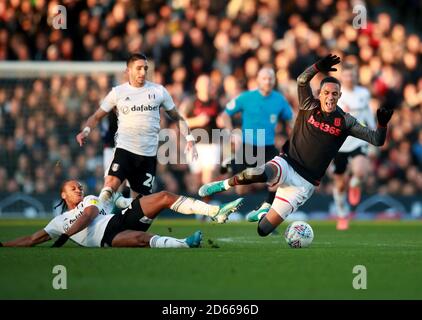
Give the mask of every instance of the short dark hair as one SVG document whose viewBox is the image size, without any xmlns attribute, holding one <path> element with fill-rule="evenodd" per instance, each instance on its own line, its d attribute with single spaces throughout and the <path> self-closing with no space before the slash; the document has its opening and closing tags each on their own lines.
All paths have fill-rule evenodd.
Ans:
<svg viewBox="0 0 422 320">
<path fill-rule="evenodd" d="M 147 58 L 146 55 L 142 53 L 133 53 L 127 58 L 126 63 L 127 66 L 133 62 L 139 60 L 145 60 L 146 62 Z"/>
<path fill-rule="evenodd" d="M 340 81 L 336 78 L 331 76 L 327 76 L 329 77 L 326 77 L 322 80 L 320 84 L 320 88 L 322 88 L 325 83 L 333 83 L 338 84 L 341 88 L 341 84 Z"/>
</svg>

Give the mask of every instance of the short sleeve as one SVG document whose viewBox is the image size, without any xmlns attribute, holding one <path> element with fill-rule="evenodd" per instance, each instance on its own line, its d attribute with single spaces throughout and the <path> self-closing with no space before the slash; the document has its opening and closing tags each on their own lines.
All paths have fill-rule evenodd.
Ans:
<svg viewBox="0 0 422 320">
<path fill-rule="evenodd" d="M 175 108 L 175 104 L 172 98 L 167 89 L 163 86 L 162 85 L 163 100 L 161 104 L 167 112 L 168 111 L 172 109 Z"/>
<path fill-rule="evenodd" d="M 112 89 L 107 95 L 102 102 L 100 106 L 100 108 L 106 112 L 110 112 L 117 104 L 117 96 L 115 88 L 112 88 Z"/>
<path fill-rule="evenodd" d="M 59 237 L 63 232 L 64 231 L 63 228 L 62 223 L 60 223 L 61 217 L 57 216 L 50 221 L 44 229 L 49 235 L 52 239 Z"/>
<path fill-rule="evenodd" d="M 91 206 L 95 206 L 100 210 L 101 210 L 99 198 L 95 196 L 86 196 L 83 201 L 83 207 L 84 209 Z"/>
<path fill-rule="evenodd" d="M 243 110 L 242 95 L 239 95 L 239 96 L 229 101 L 226 105 L 225 112 L 229 115 L 231 116 Z"/>
</svg>

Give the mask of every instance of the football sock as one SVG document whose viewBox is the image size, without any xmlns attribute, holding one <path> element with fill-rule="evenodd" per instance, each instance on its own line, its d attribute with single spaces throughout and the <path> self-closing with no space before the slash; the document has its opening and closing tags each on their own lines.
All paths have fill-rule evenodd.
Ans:
<svg viewBox="0 0 422 320">
<path fill-rule="evenodd" d="M 334 200 L 336 208 L 336 213 L 339 218 L 346 218 L 348 214 L 348 209 L 346 199 L 346 192 L 340 192 L 335 188 L 334 187 L 333 197 L 334 195 Z"/>
<path fill-rule="evenodd" d="M 268 179 L 265 168 L 261 167 L 256 167 L 258 168 L 249 168 L 243 171 L 228 179 L 228 183 L 230 186 L 241 185 L 246 185 L 254 183 L 267 182 Z"/>
<path fill-rule="evenodd" d="M 356 187 L 360 186 L 361 182 L 359 178 L 354 176 L 353 176 L 350 181 L 349 186 L 352 187 Z"/>
<path fill-rule="evenodd" d="M 132 203 L 133 199 L 131 198 L 126 198 L 122 196 L 120 196 L 115 202 L 116 207 L 120 209 L 124 209 L 128 207 Z"/>
<path fill-rule="evenodd" d="M 223 182 L 225 190 L 227 190 L 231 188 L 230 183 L 229 185 L 229 180 L 231 179 L 225 179 L 227 180 L 223 180 L 225 181 Z"/>
<path fill-rule="evenodd" d="M 219 210 L 219 206 L 211 205 L 199 200 L 192 198 L 184 196 L 180 196 L 169 208 L 179 213 L 188 215 L 193 214 L 198 214 L 213 217 L 217 214 Z"/>
<path fill-rule="evenodd" d="M 150 247 L 153 248 L 189 248 L 188 244 L 182 239 L 178 239 L 170 237 L 165 236 L 161 236 L 155 235 L 150 240 Z"/>
<path fill-rule="evenodd" d="M 100 201 L 105 202 L 109 201 L 112 197 L 113 193 L 113 191 L 111 187 L 104 187 L 101 191 L 99 197 Z"/>
<path fill-rule="evenodd" d="M 264 237 L 270 234 L 276 227 L 269 222 L 265 216 L 263 216 L 259 221 L 257 229 L 258 234 L 262 237 Z"/>
<path fill-rule="evenodd" d="M 276 193 L 276 192 L 271 191 L 269 192 L 268 193 L 266 200 L 263 204 L 265 203 L 272 204 L 274 200 Z"/>
<path fill-rule="evenodd" d="M 258 211 L 262 209 L 268 209 L 268 211 L 271 207 L 271 204 L 267 202 L 263 202 L 259 208 L 257 209 Z"/>
</svg>

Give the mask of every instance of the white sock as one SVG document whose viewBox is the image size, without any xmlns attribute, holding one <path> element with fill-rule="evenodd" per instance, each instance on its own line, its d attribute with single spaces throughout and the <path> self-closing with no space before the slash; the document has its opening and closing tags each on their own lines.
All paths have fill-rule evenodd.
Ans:
<svg viewBox="0 0 422 320">
<path fill-rule="evenodd" d="M 349 209 L 346 201 L 346 192 L 341 192 L 341 193 L 336 189 L 335 188 L 333 193 L 336 209 L 336 213 L 339 218 L 343 218 L 347 217 Z"/>
<path fill-rule="evenodd" d="M 353 176 L 352 177 L 349 183 L 350 188 L 351 187 L 358 187 L 361 183 L 360 178 Z"/>
<path fill-rule="evenodd" d="M 120 209 L 124 209 L 128 207 L 132 203 L 133 199 L 131 198 L 126 198 L 122 196 L 121 196 L 117 198 L 115 202 L 116 207 L 118 207 Z"/>
<path fill-rule="evenodd" d="M 271 204 L 267 202 L 263 202 L 259 209 L 257 210 L 265 209 L 269 209 L 271 208 Z"/>
<path fill-rule="evenodd" d="M 219 210 L 219 206 L 211 205 L 199 200 L 185 196 L 181 196 L 172 204 L 173 205 L 169 208 L 179 213 L 188 215 L 193 214 L 198 214 L 206 216 L 212 217 L 216 216 Z"/>
<path fill-rule="evenodd" d="M 224 180 L 224 186 L 225 190 L 227 190 L 231 188 L 231 186 L 229 184 L 229 179 L 225 179 L 227 180 Z"/>
<path fill-rule="evenodd" d="M 186 242 L 182 239 L 178 239 L 170 237 L 154 235 L 150 240 L 150 247 L 153 248 L 189 248 L 189 247 Z"/>
<path fill-rule="evenodd" d="M 104 187 L 101 191 L 99 197 L 100 201 L 105 202 L 109 201 L 112 197 L 113 195 L 113 191 L 111 187 Z"/>
</svg>

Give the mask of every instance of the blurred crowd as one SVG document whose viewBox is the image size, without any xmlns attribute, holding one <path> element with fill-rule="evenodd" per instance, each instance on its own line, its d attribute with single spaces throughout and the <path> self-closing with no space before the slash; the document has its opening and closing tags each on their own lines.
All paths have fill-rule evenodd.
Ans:
<svg viewBox="0 0 422 320">
<path fill-rule="evenodd" d="M 166 86 L 180 110 L 188 119 L 195 114 L 195 99 L 200 89 L 194 84 L 200 75 L 206 75 L 210 81 L 208 95 L 216 100 L 221 112 L 228 101 L 244 90 L 256 88 L 256 72 L 263 66 L 272 66 L 276 72 L 276 89 L 283 93 L 296 113 L 298 108 L 296 77 L 319 57 L 333 52 L 344 60 L 359 65 L 360 84 L 368 88 L 372 95 L 370 105 L 373 111 L 383 104 L 395 105 L 396 111 L 391 123 L 386 144 L 380 149 L 371 149 L 371 173 L 363 190 L 370 194 L 415 195 L 422 193 L 422 44 L 417 19 L 422 7 L 420 1 L 408 1 L 406 6 L 386 0 L 381 7 L 377 1 L 323 0 L 319 1 L 301 0 L 280 1 L 232 0 L 115 1 L 107 0 L 64 1 L 67 11 L 67 29 L 53 29 L 52 21 L 58 2 L 41 0 L 12 0 L 0 2 L 0 60 L 69 61 L 124 61 L 129 52 L 143 51 L 154 63 L 153 80 Z M 116 81 L 112 75 L 63 75 L 40 79 L 0 79 L 0 192 L 23 192 L 36 195 L 55 192 L 64 179 L 77 177 L 86 183 L 90 192 L 98 192 L 103 183 L 102 142 L 100 130 L 94 130 L 83 150 L 74 140 L 83 123 L 99 104 Z M 199 182 L 186 165 L 160 165 L 157 171 L 157 188 L 177 192 L 196 193 Z M 368 9 L 367 25 L 359 28 L 352 25 L 356 16 L 352 8 L 361 3 Z M 330 170 L 317 192 L 332 193 Z M 286 133 L 281 124 L 275 144 L 280 149 L 286 138 Z M 175 127 L 168 119 L 163 118 L 162 127 Z M 315 91 L 321 77 L 317 76 L 311 83 Z M 222 127 L 217 117 L 213 124 L 217 128 Z"/>
</svg>

